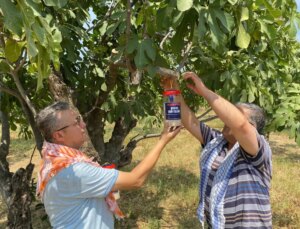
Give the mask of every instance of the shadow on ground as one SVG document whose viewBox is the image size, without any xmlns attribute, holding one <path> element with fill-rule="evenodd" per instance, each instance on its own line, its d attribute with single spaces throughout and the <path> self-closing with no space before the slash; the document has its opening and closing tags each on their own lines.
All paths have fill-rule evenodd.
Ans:
<svg viewBox="0 0 300 229">
<path fill-rule="evenodd" d="M 300 163 L 300 156 L 299 151 L 297 152 L 299 149 L 297 145 L 295 144 L 283 144 L 285 145 L 280 144 L 275 141 L 270 141 L 270 145 L 272 149 L 273 156 L 278 157 L 279 157 L 280 155 L 280 161 L 284 161 L 296 163 Z"/>
<path fill-rule="evenodd" d="M 156 187 L 154 191 L 149 191 L 151 188 L 146 191 L 142 189 L 134 191 L 122 191 L 122 196 L 120 203 L 122 210 L 128 217 L 122 222 L 116 222 L 116 228 L 142 228 L 140 224 L 143 222 L 152 228 L 201 228 L 196 217 L 196 211 L 198 199 L 188 205 L 181 203 L 180 200 L 170 203 L 170 206 L 162 206 L 161 202 L 173 195 L 187 195 L 191 190 L 195 190 L 195 186 L 198 187 L 199 182 L 199 178 L 193 174 L 185 170 L 168 167 L 160 168 L 152 173 L 147 185 Z"/>
</svg>

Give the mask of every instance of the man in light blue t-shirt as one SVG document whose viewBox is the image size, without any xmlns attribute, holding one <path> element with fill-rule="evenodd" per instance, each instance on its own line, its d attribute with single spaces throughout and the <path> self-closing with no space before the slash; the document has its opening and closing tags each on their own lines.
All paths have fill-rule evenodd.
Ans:
<svg viewBox="0 0 300 229">
<path fill-rule="evenodd" d="M 159 140 L 155 146 L 137 166 L 130 172 L 124 172 L 113 169 L 105 169 L 86 159 L 87 157 L 78 150 L 86 140 L 85 124 L 75 111 L 71 109 L 68 103 L 62 102 L 57 102 L 52 105 L 47 107 L 40 112 L 37 117 L 38 126 L 45 139 L 43 159 L 43 165 L 38 176 L 44 178 L 39 180 L 38 188 L 40 188 L 42 199 L 51 224 L 53 228 L 75 229 L 114 228 L 114 221 L 113 214 L 108 204 L 107 197 L 112 191 L 133 189 L 141 187 L 144 183 L 150 172 L 155 165 L 165 145 L 178 134 L 180 127 L 170 132 L 166 126 Z M 45 145 L 53 147 L 48 149 Z M 66 164 L 66 161 L 71 161 L 71 163 Z M 57 165 L 61 166 L 59 171 Z"/>
</svg>

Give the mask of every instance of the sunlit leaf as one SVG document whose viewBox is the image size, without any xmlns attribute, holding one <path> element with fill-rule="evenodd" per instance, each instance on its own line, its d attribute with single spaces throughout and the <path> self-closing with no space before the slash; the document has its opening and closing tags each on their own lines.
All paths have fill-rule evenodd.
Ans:
<svg viewBox="0 0 300 229">
<path fill-rule="evenodd" d="M 67 4 L 68 0 L 44 0 L 45 4 L 48 6 L 53 6 L 58 8 L 62 8 L 63 7 Z"/>
<path fill-rule="evenodd" d="M 244 7 L 242 7 L 241 12 L 241 17 L 240 21 L 245 21 L 249 19 L 249 12 L 248 8 Z"/>
<path fill-rule="evenodd" d="M 101 90 L 106 92 L 107 90 L 107 86 L 105 82 L 103 82 L 101 86 Z"/>
<path fill-rule="evenodd" d="M 249 34 L 246 32 L 242 23 L 239 24 L 238 32 L 236 40 L 236 45 L 241 48 L 248 48 L 248 47 L 250 43 L 251 38 Z"/>
<path fill-rule="evenodd" d="M 17 61 L 21 54 L 22 48 L 22 44 L 19 43 L 14 40 L 10 39 L 8 39 L 5 45 L 5 55 L 7 59 L 11 62 L 13 62 Z"/>
<path fill-rule="evenodd" d="M 185 11 L 190 9 L 193 5 L 193 0 L 177 0 L 177 7 L 179 11 Z"/>
</svg>

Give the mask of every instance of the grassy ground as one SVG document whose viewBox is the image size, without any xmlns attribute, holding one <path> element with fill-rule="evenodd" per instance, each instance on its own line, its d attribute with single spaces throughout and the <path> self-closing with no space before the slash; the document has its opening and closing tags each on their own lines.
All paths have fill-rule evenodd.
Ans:
<svg viewBox="0 0 300 229">
<path fill-rule="evenodd" d="M 199 145 L 197 141 L 189 135 L 187 131 L 183 130 L 177 138 L 168 145 L 161 156 L 158 163 L 144 187 L 140 190 L 121 192 L 121 196 L 120 205 L 127 217 L 124 221 L 116 224 L 116 228 L 140 228 L 145 229 L 168 228 L 201 228 L 195 214 L 198 201 L 198 193 L 199 173 L 198 169 Z M 299 174 L 300 156 L 300 151 L 298 146 L 284 134 L 277 134 L 270 134 L 270 144 L 273 150 L 273 176 L 271 192 L 271 198 L 273 214 L 273 222 L 274 228 L 300 228 L 300 178 Z M 11 154 L 9 160 L 12 166 L 12 172 L 21 166 L 25 166 L 28 162 L 34 146 L 30 142 L 20 139 L 13 135 Z M 139 143 L 134 152 L 133 159 L 133 163 L 124 170 L 129 170 L 140 161 L 155 143 L 158 139 L 148 139 Z M 50 228 L 47 222 L 39 220 L 46 214 L 44 212 L 35 210 L 33 213 L 33 227 L 44 229 Z M 0 202 L 0 228 L 5 228 L 5 220 L 6 209 L 4 204 Z M 33 159 L 37 164 L 39 160 L 38 151 Z M 213 122 L 212 125 L 218 127 L 220 122 Z M 35 209 L 36 201 L 31 208 Z"/>
</svg>

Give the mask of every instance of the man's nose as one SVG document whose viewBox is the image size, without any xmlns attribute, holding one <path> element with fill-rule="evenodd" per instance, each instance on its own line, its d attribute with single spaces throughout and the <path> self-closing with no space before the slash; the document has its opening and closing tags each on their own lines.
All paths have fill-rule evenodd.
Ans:
<svg viewBox="0 0 300 229">
<path fill-rule="evenodd" d="M 86 123 L 82 120 L 81 119 L 80 126 L 81 128 L 85 128 L 86 127 Z"/>
</svg>

